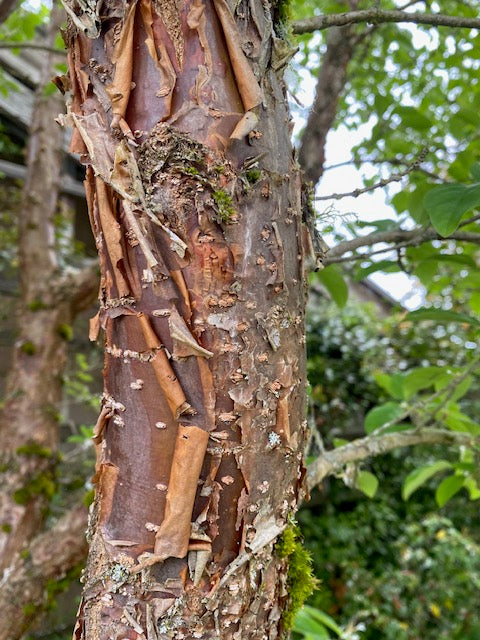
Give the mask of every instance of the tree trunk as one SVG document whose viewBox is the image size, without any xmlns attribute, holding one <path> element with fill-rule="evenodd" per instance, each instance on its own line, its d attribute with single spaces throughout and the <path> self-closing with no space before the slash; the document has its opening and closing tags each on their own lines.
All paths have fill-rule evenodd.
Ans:
<svg viewBox="0 0 480 640">
<path fill-rule="evenodd" d="M 96 498 L 90 522 L 90 552 L 75 639 L 101 640 L 127 638 L 278 638 L 282 632 L 282 610 L 287 604 L 287 561 L 274 553 L 273 544 L 296 509 L 304 475 L 302 456 L 305 437 L 304 262 L 308 236 L 302 221 L 299 171 L 290 151 L 288 115 L 281 71 L 289 56 L 274 2 L 258 0 L 231 2 L 224 0 L 135 0 L 127 4 L 110 1 L 84 11 L 72 0 L 67 10 L 71 19 L 67 32 L 72 95 L 69 121 L 76 126 L 71 149 L 82 154 L 87 165 L 87 198 L 102 269 L 99 315 L 91 323 L 92 338 L 105 329 L 105 390 L 94 437 L 97 447 Z"/>
<path fill-rule="evenodd" d="M 50 53 L 44 58 L 41 81 L 36 93 L 27 156 L 27 168 L 18 223 L 20 288 L 17 312 L 17 335 L 0 424 L 0 606 L 4 619 L 0 627 L 0 640 L 17 640 L 32 622 L 37 620 L 46 603 L 48 581 L 61 578 L 80 561 L 85 550 L 81 532 L 86 510 L 81 506 L 74 509 L 46 532 L 42 533 L 51 499 L 56 490 L 56 465 L 58 461 L 59 411 L 63 393 L 62 382 L 72 321 L 76 314 L 90 304 L 97 288 L 97 267 L 88 266 L 80 270 L 62 270 L 59 264 L 55 239 L 55 217 L 58 211 L 58 196 L 63 158 L 63 132 L 54 119 L 65 106 L 60 96 L 47 94 L 45 87 L 50 83 L 56 54 Z M 63 10 L 54 9 L 45 43 L 51 45 L 64 18 Z M 72 544 L 73 532 L 80 537 Z"/>
<path fill-rule="evenodd" d="M 54 224 L 62 162 L 62 130 L 53 120 L 64 104 L 59 96 L 45 96 L 44 91 L 46 82 L 52 76 L 53 54 L 47 54 L 42 69 L 42 80 L 36 95 L 27 156 L 27 174 L 23 188 L 22 201 L 18 224 L 20 289 L 18 312 L 18 335 L 15 345 L 12 365 L 7 382 L 6 398 L 0 425 L 0 438 L 2 454 L 0 505 L 0 570 L 8 566 L 13 557 L 39 528 L 45 517 L 46 507 L 54 489 L 55 450 L 58 444 L 58 413 L 62 392 L 61 374 L 66 358 L 67 342 L 65 332 L 71 321 L 70 302 L 59 297 L 55 287 L 60 275 L 55 248 L 55 233 Z M 52 41 L 61 23 L 61 11 L 54 11 L 48 40 Z"/>
</svg>

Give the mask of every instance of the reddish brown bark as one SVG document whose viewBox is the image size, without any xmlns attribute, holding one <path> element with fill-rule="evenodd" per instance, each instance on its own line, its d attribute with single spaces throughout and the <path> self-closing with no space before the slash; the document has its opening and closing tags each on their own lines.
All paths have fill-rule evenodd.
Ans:
<svg viewBox="0 0 480 640">
<path fill-rule="evenodd" d="M 281 607 L 286 601 L 286 563 L 272 553 L 273 543 L 296 508 L 303 476 L 302 453 L 305 434 L 304 277 L 304 230 L 300 201 L 300 175 L 292 159 L 282 79 L 269 66 L 278 39 L 274 33 L 275 6 L 267 2 L 229 3 L 224 0 L 193 0 L 158 2 L 139 0 L 128 3 L 103 3 L 101 16 L 79 12 L 77 4 L 70 4 L 71 23 L 68 32 L 70 79 L 73 91 L 70 120 L 76 127 L 72 144 L 87 162 L 87 198 L 102 269 L 99 315 L 91 322 L 92 338 L 104 327 L 106 350 L 103 406 L 94 435 L 98 451 L 96 499 L 90 529 L 91 543 L 83 600 L 75 634 L 76 639 L 207 638 L 277 638 L 281 631 Z"/>
</svg>

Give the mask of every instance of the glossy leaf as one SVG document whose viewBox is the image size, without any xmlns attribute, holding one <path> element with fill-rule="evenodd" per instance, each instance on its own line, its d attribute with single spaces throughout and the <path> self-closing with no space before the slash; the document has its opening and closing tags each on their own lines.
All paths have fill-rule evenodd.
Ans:
<svg viewBox="0 0 480 640">
<path fill-rule="evenodd" d="M 476 207 L 480 205 L 480 183 L 476 183 L 468 186 L 463 184 L 456 183 L 437 186 L 430 190 L 426 195 L 424 201 L 425 207 L 429 214 L 430 220 L 433 226 L 438 233 L 444 237 L 451 235 L 457 228 L 464 214 Z"/>
<path fill-rule="evenodd" d="M 304 607 L 298 611 L 295 617 L 293 628 L 295 632 L 300 634 L 307 640 L 328 640 L 330 637 L 326 627 L 321 623 L 314 619 Z"/>
<path fill-rule="evenodd" d="M 445 367 L 429 366 L 415 369 L 406 375 L 404 381 L 404 386 L 403 384 L 406 399 L 409 399 L 419 391 L 433 386 L 440 375 L 446 373 Z"/>
<path fill-rule="evenodd" d="M 362 470 L 357 473 L 355 487 L 370 498 L 373 498 L 378 490 L 379 482 L 375 475 L 367 471 Z"/>
<path fill-rule="evenodd" d="M 433 320 L 439 322 L 456 322 L 476 325 L 480 324 L 479 320 L 467 314 L 443 309 L 431 308 L 432 309 L 423 308 L 411 312 L 406 315 L 405 319 L 413 321 L 422 320 Z"/>
<path fill-rule="evenodd" d="M 388 402 L 370 410 L 365 417 L 365 430 L 368 435 L 377 429 L 395 420 L 401 416 L 403 412 L 403 410 L 399 404 L 395 402 Z"/>
<path fill-rule="evenodd" d="M 438 460 L 431 464 L 420 467 L 411 472 L 405 479 L 402 490 L 402 497 L 405 501 L 419 488 L 432 477 L 436 474 L 452 467 L 451 463 L 445 460 Z"/>
<path fill-rule="evenodd" d="M 330 265 L 318 272 L 316 276 L 318 279 L 324 286 L 334 301 L 340 308 L 344 307 L 348 299 L 348 287 L 343 276 L 342 270 L 336 265 Z"/>
<path fill-rule="evenodd" d="M 435 497 L 437 503 L 439 507 L 443 507 L 456 493 L 458 493 L 465 483 L 465 477 L 462 475 L 450 475 L 442 480 L 436 490 Z"/>
<path fill-rule="evenodd" d="M 335 632 L 339 636 L 341 636 L 343 632 L 339 625 L 335 622 L 333 618 L 323 611 L 307 605 L 304 605 L 303 609 L 313 618 L 317 620 L 327 628 Z"/>
</svg>

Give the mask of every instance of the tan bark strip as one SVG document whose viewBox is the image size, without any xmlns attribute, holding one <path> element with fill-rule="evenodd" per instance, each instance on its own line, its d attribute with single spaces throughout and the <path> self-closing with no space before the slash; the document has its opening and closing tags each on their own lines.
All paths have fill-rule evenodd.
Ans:
<svg viewBox="0 0 480 640">
<path fill-rule="evenodd" d="M 173 280 L 177 286 L 183 299 L 188 314 L 188 318 L 190 318 L 192 311 L 189 292 L 182 272 L 181 270 L 171 270 L 170 274 Z"/>
<path fill-rule="evenodd" d="M 200 44 L 204 53 L 205 65 L 198 65 L 198 70 L 195 85 L 195 91 L 197 103 L 201 105 L 201 89 L 211 81 L 213 66 L 212 54 L 206 31 L 206 25 L 205 6 L 202 0 L 194 0 L 187 17 L 187 24 L 190 29 L 197 31 Z"/>
<path fill-rule="evenodd" d="M 151 0 L 141 0 L 140 6 L 141 14 L 147 36 L 145 42 L 150 55 L 154 62 L 159 72 L 160 80 L 160 86 L 156 93 L 157 97 L 166 98 L 166 113 L 164 118 L 167 118 L 171 112 L 171 104 L 177 77 L 174 66 L 171 61 L 166 48 L 163 42 L 155 42 L 153 30 L 153 16 Z M 160 58 L 158 57 L 157 48 L 160 53 Z"/>
<path fill-rule="evenodd" d="M 213 0 L 217 14 L 221 23 L 230 59 L 240 95 L 246 111 L 249 111 L 262 103 L 263 98 L 261 89 L 243 51 L 237 27 L 234 19 L 226 0 Z"/>
<path fill-rule="evenodd" d="M 114 493 L 119 473 L 119 468 L 115 465 L 111 463 L 102 463 L 100 466 L 98 491 L 100 495 L 100 499 L 99 503 L 100 507 L 99 520 L 99 526 L 105 526 L 109 519 L 112 509 Z"/>
<path fill-rule="evenodd" d="M 197 489 L 197 485 L 204 459 L 209 437 L 208 433 L 202 429 L 194 426 L 188 427 L 181 425 L 178 431 L 166 500 L 165 517 L 156 535 L 154 554 L 162 558 L 175 557 L 183 559 L 187 554 L 190 537 L 192 514 Z"/>
<path fill-rule="evenodd" d="M 135 215 L 133 206 L 126 200 L 123 200 L 122 205 L 128 223 L 131 227 L 136 239 L 138 242 L 147 262 L 148 268 L 151 269 L 158 265 L 158 261 L 153 254 L 149 244 L 145 236 L 140 227 Z"/>
<path fill-rule="evenodd" d="M 117 288 L 119 298 L 130 295 L 130 288 L 118 266 L 119 262 L 124 259 L 121 242 L 122 234 L 120 225 L 117 221 L 112 209 L 111 202 L 111 197 L 103 180 L 97 177 L 96 180 L 96 191 L 98 211 L 103 234 L 109 256 L 112 264 L 113 274 Z"/>
<path fill-rule="evenodd" d="M 173 341 L 173 352 L 172 356 L 174 360 L 190 356 L 198 356 L 211 358 L 214 354 L 201 346 L 195 339 L 185 321 L 175 308 L 172 308 L 168 319 L 170 334 Z"/>
<path fill-rule="evenodd" d="M 276 423 L 276 433 L 281 436 L 285 443 L 288 444 L 291 438 L 291 434 L 289 412 L 289 408 L 288 395 L 284 397 L 279 399 L 277 406 Z"/>
<path fill-rule="evenodd" d="M 133 56 L 133 30 L 137 1 L 133 0 L 126 16 L 120 36 L 116 44 L 112 60 L 115 65 L 115 72 L 113 82 L 105 88 L 111 100 L 114 117 L 111 124 L 112 128 L 121 128 L 121 121 L 124 121 L 125 116 L 130 96 L 132 80 Z"/>
<path fill-rule="evenodd" d="M 163 346 L 156 335 L 151 325 L 149 318 L 142 312 L 137 315 L 148 348 L 156 351 L 156 356 L 151 362 L 157 380 L 161 388 L 164 393 L 172 413 L 177 420 L 180 415 L 193 412 L 186 400 L 186 397 L 165 353 Z"/>
</svg>

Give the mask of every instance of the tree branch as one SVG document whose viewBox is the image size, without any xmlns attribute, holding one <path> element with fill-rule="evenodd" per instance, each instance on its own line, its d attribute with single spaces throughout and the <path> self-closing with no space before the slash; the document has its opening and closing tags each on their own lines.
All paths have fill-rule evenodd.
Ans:
<svg viewBox="0 0 480 640">
<path fill-rule="evenodd" d="M 343 257 L 346 253 L 355 251 L 360 248 L 382 243 L 395 245 L 392 247 L 387 247 L 379 253 L 384 253 L 391 250 L 399 246 L 419 246 L 420 244 L 434 240 L 446 241 L 453 240 L 475 244 L 480 244 L 480 233 L 458 231 L 446 238 L 437 233 L 434 229 L 428 228 L 419 228 L 411 230 L 396 229 L 387 231 L 376 232 L 341 242 L 329 250 L 324 260 L 325 267 L 329 264 L 348 261 L 353 257 Z M 371 254 L 359 255 L 354 258 L 368 259 Z"/>
<path fill-rule="evenodd" d="M 424 148 L 420 153 L 414 162 L 409 165 L 402 172 L 391 174 L 389 178 L 383 179 L 370 186 L 356 189 L 350 192 L 338 193 L 331 194 L 324 196 L 317 196 L 313 198 L 315 201 L 336 200 L 342 199 L 346 197 L 358 197 L 363 194 L 367 193 L 386 186 L 391 183 L 400 181 L 409 174 L 419 169 L 420 164 L 425 158 L 428 152 L 428 148 Z"/>
<path fill-rule="evenodd" d="M 336 473 L 347 463 L 358 462 L 382 455 L 395 449 L 420 444 L 444 444 L 460 446 L 471 446 L 476 439 L 470 434 L 440 429 L 425 429 L 420 431 L 407 431 L 376 436 L 372 435 L 359 439 L 333 450 L 327 451 L 321 455 L 308 467 L 307 478 L 307 485 L 310 490 L 320 483 L 327 477 Z"/>
<path fill-rule="evenodd" d="M 66 56 L 66 52 L 58 49 L 54 47 L 49 46 L 45 44 L 30 42 L 32 41 L 22 41 L 18 42 L 14 41 L 0 41 L 0 49 L 28 49 L 44 51 L 64 57 Z"/>
<path fill-rule="evenodd" d="M 61 517 L 51 529 L 35 537 L 24 552 L 14 556 L 0 578 L 0 609 L 2 613 L 2 623 L 0 627 L 0 640 L 18 640 L 33 621 L 38 621 L 39 613 L 45 607 L 46 587 L 48 582 L 60 580 L 85 560 L 87 552 L 85 533 L 87 522 L 87 508 L 83 505 L 78 505 Z"/>
<path fill-rule="evenodd" d="M 381 10 L 373 8 L 369 9 L 317 16 L 293 22 L 291 26 L 294 34 L 300 35 L 318 30 L 366 22 L 371 24 L 390 23 L 412 23 L 433 26 L 444 26 L 458 28 L 480 29 L 480 19 L 429 13 L 409 12 L 394 10 Z"/>
<path fill-rule="evenodd" d="M 326 50 L 323 55 L 317 78 L 316 93 L 299 149 L 299 161 L 304 173 L 306 181 L 315 185 L 323 174 L 324 169 L 326 137 L 332 126 L 337 112 L 338 100 L 344 89 L 347 77 L 347 70 L 355 51 L 356 37 L 351 28 L 347 26 L 342 28 L 332 30 L 327 34 Z"/>
<path fill-rule="evenodd" d="M 88 308 L 94 300 L 99 288 L 99 268 L 98 259 L 94 258 L 89 260 L 82 269 L 67 271 L 55 284 L 54 296 L 60 301 L 69 301 L 74 315 Z"/>
</svg>

